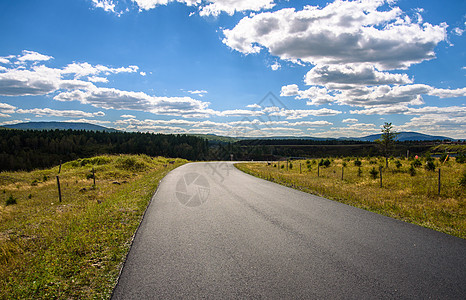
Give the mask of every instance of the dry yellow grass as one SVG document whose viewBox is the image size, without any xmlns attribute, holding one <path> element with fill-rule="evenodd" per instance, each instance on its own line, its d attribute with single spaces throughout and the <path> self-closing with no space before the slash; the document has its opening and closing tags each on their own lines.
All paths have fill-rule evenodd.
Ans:
<svg viewBox="0 0 466 300">
<path fill-rule="evenodd" d="M 466 171 L 466 164 L 460 164 L 453 161 L 448 161 L 443 164 L 437 160 L 435 171 L 426 171 L 424 161 L 420 167 L 415 168 L 416 174 L 412 177 L 409 170 L 413 161 L 399 160 L 402 166 L 397 168 L 394 160 L 390 161 L 389 168 L 384 168 L 382 172 L 382 187 L 380 187 L 380 176 L 374 179 L 370 174 L 372 167 L 379 171 L 379 166 L 384 164 L 383 159 L 358 159 L 362 162 L 361 169 L 362 174 L 358 175 L 358 168 L 354 163 L 355 159 L 347 158 L 343 159 L 332 159 L 329 167 L 319 167 L 319 177 L 317 177 L 319 160 L 302 161 L 292 161 L 293 168 L 286 170 L 286 162 L 280 162 L 280 169 L 277 162 L 265 163 L 244 163 L 236 165 L 239 169 L 256 176 L 311 193 L 319 195 L 341 202 L 443 232 L 466 239 L 466 188 L 459 185 L 459 180 Z M 438 167 L 441 167 L 441 192 L 438 196 Z"/>
</svg>

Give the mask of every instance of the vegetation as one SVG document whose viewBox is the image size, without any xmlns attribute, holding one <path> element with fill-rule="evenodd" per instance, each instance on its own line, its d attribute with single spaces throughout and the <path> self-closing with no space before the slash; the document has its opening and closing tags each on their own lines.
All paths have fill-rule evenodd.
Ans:
<svg viewBox="0 0 466 300">
<path fill-rule="evenodd" d="M 142 133 L 81 131 L 65 130 L 35 131 L 11 130 L 0 130 L 0 170 L 30 170 L 50 167 L 59 163 L 102 154 L 144 154 L 152 156 L 177 157 L 193 160 L 199 160 L 206 159 L 208 155 L 208 145 L 206 140 L 197 137 L 185 135 L 173 135 Z"/>
<path fill-rule="evenodd" d="M 397 133 L 393 132 L 392 127 L 392 123 L 389 123 L 385 122 L 382 129 L 382 134 L 380 139 L 376 140 L 376 142 L 380 145 L 381 149 L 386 161 L 386 166 L 388 169 L 388 160 L 391 154 L 394 147 L 397 134 Z"/>
<path fill-rule="evenodd" d="M 101 156 L 68 162 L 62 165 L 60 176 L 62 203 L 59 202 L 55 177 L 58 173 L 59 166 L 50 169 L 27 172 L 0 172 L 0 197 L 3 197 L 0 206 L 0 299 L 104 299 L 109 297 L 129 247 L 131 239 L 152 196 L 161 178 L 169 171 L 187 161 L 179 159 L 152 158 L 144 155 L 123 155 L 119 156 Z M 9 197 L 16 199 L 17 205 L 2 206 Z M 86 176 L 91 173 L 93 167 L 95 171 L 96 185 Z"/>
<path fill-rule="evenodd" d="M 278 169 L 263 163 L 241 163 L 236 165 L 239 169 L 256 176 L 304 191 L 392 217 L 460 237 L 466 239 L 466 164 L 462 164 L 452 160 L 443 163 L 438 159 L 431 158 L 432 163 L 436 166 L 441 168 L 441 191 L 438 195 L 438 173 L 422 167 L 414 167 L 419 163 L 410 163 L 402 158 L 396 159 L 389 159 L 389 166 L 382 168 L 383 178 L 383 187 L 380 186 L 379 166 L 385 165 L 385 157 L 371 158 L 334 159 L 328 168 L 321 168 L 318 178 L 317 173 L 317 168 L 313 170 L 305 168 L 296 168 L 289 170 Z M 343 181 L 341 175 L 345 161 L 361 161 L 361 166 L 346 164 Z M 427 158 L 420 158 L 410 162 L 419 162 L 423 165 L 427 165 Z M 295 165 L 306 164 L 306 160 L 294 160 Z M 313 160 L 308 165 L 321 161 Z"/>
</svg>

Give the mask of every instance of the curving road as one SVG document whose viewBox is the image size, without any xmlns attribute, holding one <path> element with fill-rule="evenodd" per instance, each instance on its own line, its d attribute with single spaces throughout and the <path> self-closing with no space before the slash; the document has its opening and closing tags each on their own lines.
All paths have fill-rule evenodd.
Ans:
<svg viewBox="0 0 466 300">
<path fill-rule="evenodd" d="M 164 178 L 152 200 L 135 238 L 112 298 L 117 299 L 165 299 L 182 298 L 239 299 L 249 298 L 364 299 L 466 299 L 466 240 L 461 239 L 288 188 L 250 176 L 234 168 L 230 162 L 192 163 L 177 168 Z"/>
</svg>

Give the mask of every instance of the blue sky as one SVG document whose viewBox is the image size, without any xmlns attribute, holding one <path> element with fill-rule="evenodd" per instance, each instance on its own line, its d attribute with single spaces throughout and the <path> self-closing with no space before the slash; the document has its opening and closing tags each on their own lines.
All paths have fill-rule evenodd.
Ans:
<svg viewBox="0 0 466 300">
<path fill-rule="evenodd" d="M 172 133 L 208 133 L 232 136 L 283 136 L 356 137 L 380 132 L 383 122 L 392 122 L 397 131 L 411 131 L 466 139 L 466 25 L 466 2 L 462 0 L 437 1 L 433 0 L 288 1 L 270 0 L 79 0 L 72 1 L 45 0 L 6 0 L 0 2 L 0 125 L 31 121 L 56 121 L 87 122 L 128 131 Z"/>
</svg>

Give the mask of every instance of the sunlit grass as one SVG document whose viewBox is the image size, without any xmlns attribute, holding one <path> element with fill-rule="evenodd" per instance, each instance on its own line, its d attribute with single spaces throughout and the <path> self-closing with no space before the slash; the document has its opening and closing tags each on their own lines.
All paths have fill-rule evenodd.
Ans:
<svg viewBox="0 0 466 300">
<path fill-rule="evenodd" d="M 59 203 L 56 178 L 58 174 L 58 166 L 51 169 L 28 172 L 0 172 L 0 299 L 27 299 L 82 298 L 103 299 L 109 297 L 128 249 L 130 241 L 151 198 L 161 178 L 169 171 L 187 161 L 178 159 L 152 158 L 144 155 L 138 156 L 103 156 L 65 163 L 61 168 L 60 179 L 63 201 Z M 11 197 L 16 198 L 18 203 L 6 206 L 6 200 Z M 95 169 L 97 185 L 93 186 L 91 169 Z"/>
<path fill-rule="evenodd" d="M 244 163 L 236 165 L 239 169 L 256 176 L 307 192 L 319 195 L 351 205 L 460 237 L 466 239 L 466 188 L 461 186 L 459 182 L 466 170 L 466 164 L 458 164 L 453 160 L 442 163 L 435 159 L 436 171 L 427 171 L 424 166 L 426 161 L 422 161 L 422 166 L 415 168 L 416 175 L 411 176 L 409 171 L 412 161 L 400 159 L 401 167 L 396 167 L 396 159 L 390 160 L 389 168 L 382 168 L 382 187 L 380 187 L 380 176 L 374 179 L 370 174 L 372 168 L 379 172 L 379 166 L 386 165 L 383 159 L 370 158 L 366 159 L 358 158 L 361 162 L 360 173 L 354 163 L 357 158 L 347 158 L 343 159 L 332 159 L 329 167 L 317 167 L 320 160 L 298 161 L 292 161 L 293 168 L 286 168 L 286 162 L 256 163 Z M 441 185 L 440 196 L 438 192 L 438 167 L 441 167 Z"/>
</svg>

